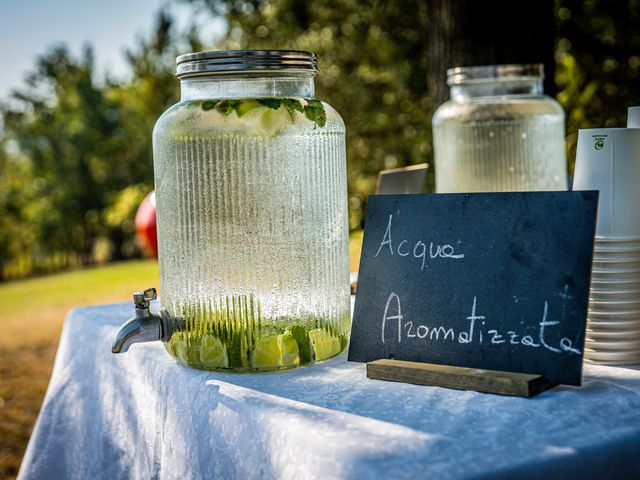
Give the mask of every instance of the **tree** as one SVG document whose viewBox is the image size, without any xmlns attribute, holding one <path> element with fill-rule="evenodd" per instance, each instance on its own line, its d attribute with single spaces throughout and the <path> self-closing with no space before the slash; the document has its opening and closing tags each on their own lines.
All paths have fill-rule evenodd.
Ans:
<svg viewBox="0 0 640 480">
<path fill-rule="evenodd" d="M 130 257 L 136 250 L 133 242 L 135 230 L 134 219 L 137 207 L 147 193 L 153 189 L 152 131 L 155 123 L 165 109 L 178 101 L 179 85 L 174 75 L 175 67 L 175 58 L 179 51 L 179 38 L 173 30 L 173 22 L 169 15 L 161 11 L 158 15 L 153 33 L 148 39 L 140 38 L 136 47 L 127 51 L 126 56 L 132 72 L 132 78 L 130 82 L 119 83 L 111 82 L 105 94 L 118 105 L 121 127 L 118 131 L 119 148 L 117 154 L 118 176 L 109 190 L 101 216 L 101 222 L 108 230 L 110 243 L 112 247 L 112 259 L 120 259 Z"/>
<path fill-rule="evenodd" d="M 449 89 L 445 82 L 447 69 L 459 66 L 506 64 L 526 64 L 543 63 L 546 75 L 545 82 L 545 92 L 551 96 L 556 93 L 554 74 L 555 70 L 554 51 L 555 33 L 554 4 L 553 0 L 537 0 L 526 2 L 515 2 L 507 0 L 490 0 L 481 2 L 472 0 L 427 0 L 429 24 L 428 32 L 429 60 L 428 66 L 429 90 L 435 108 L 449 99 Z"/>
<path fill-rule="evenodd" d="M 347 146 L 350 218 L 350 228 L 361 228 L 367 195 L 374 191 L 378 170 L 426 162 L 430 155 L 430 113 L 432 104 L 427 92 L 426 6 L 424 1 L 412 0 L 401 2 L 338 0 L 311 2 L 300 0 L 241 1 L 221 0 L 191 0 L 194 4 L 207 7 L 214 15 L 224 15 L 228 23 L 228 34 L 215 48 L 242 49 L 295 49 L 315 51 L 318 55 L 319 70 L 316 80 L 317 97 L 328 102 L 339 111 L 347 126 Z"/>
<path fill-rule="evenodd" d="M 181 0 L 192 4 L 198 13 L 223 16 L 229 28 L 223 38 L 207 42 L 193 26 L 185 33 L 176 32 L 170 16 L 160 12 L 151 36 L 139 39 L 127 55 L 133 75 L 125 81 L 97 76 L 90 47 L 77 58 L 64 47 L 53 48 L 39 59 L 29 80 L 0 111 L 0 276 L 62 267 L 79 262 L 92 263 L 97 244 L 108 243 L 112 260 L 137 254 L 132 242 L 134 209 L 139 198 L 153 187 L 151 132 L 157 117 L 178 98 L 178 83 L 174 76 L 176 54 L 206 49 L 270 48 L 311 50 L 318 53 L 317 97 L 329 102 L 341 113 L 347 126 L 347 152 L 351 229 L 361 228 L 367 195 L 373 192 L 378 170 L 431 161 L 431 111 L 447 98 L 446 69 L 453 66 L 475 64 L 544 62 L 546 69 L 546 92 L 552 94 L 557 85 L 557 98 L 567 113 L 567 143 L 572 164 L 578 128 L 625 125 L 627 105 L 640 105 L 640 0 L 543 0 L 538 2 L 411 0 L 401 2 L 349 0 L 310 2 L 303 0 Z"/>
<path fill-rule="evenodd" d="M 93 51 L 87 46 L 80 60 L 75 61 L 64 47 L 57 47 L 39 59 L 36 71 L 29 77 L 29 88 L 18 91 L 13 95 L 20 107 L 3 111 L 5 135 L 17 145 L 21 154 L 30 161 L 33 184 L 42 185 L 38 195 L 47 201 L 46 207 L 34 220 L 33 226 L 39 239 L 46 239 L 48 253 L 71 250 L 79 254 L 83 264 L 91 261 L 94 243 L 100 232 L 99 213 L 111 166 L 109 161 L 113 151 L 112 137 L 119 125 L 116 107 L 94 83 Z"/>
<path fill-rule="evenodd" d="M 575 157 L 578 129 L 583 128 L 606 127 L 625 127 L 628 106 L 640 105 L 640 0 L 559 0 L 557 12 L 558 38 L 556 53 L 559 91 L 557 98 L 567 113 L 567 145 L 571 171 Z"/>
<path fill-rule="evenodd" d="M 154 122 L 169 105 L 177 100 L 178 86 L 173 74 L 177 42 L 172 33 L 170 17 L 160 13 L 155 31 L 149 40 L 141 39 L 137 48 L 127 53 L 134 74 L 130 82 L 99 81 L 95 71 L 92 48 L 86 46 L 80 58 L 74 58 L 64 46 L 55 47 L 39 58 L 26 86 L 13 94 L 12 102 L 1 107 L 3 129 L 0 147 L 0 220 L 10 225 L 0 234 L 0 270 L 25 273 L 47 270 L 52 263 L 64 268 L 71 263 L 94 263 L 96 246 L 104 239 L 110 247 L 110 259 L 120 259 L 136 253 L 132 243 L 136 202 L 153 188 L 151 135 Z"/>
</svg>

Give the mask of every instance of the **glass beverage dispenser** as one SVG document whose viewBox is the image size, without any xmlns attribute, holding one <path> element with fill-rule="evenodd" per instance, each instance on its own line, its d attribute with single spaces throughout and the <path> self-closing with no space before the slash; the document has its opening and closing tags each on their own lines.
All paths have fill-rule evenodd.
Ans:
<svg viewBox="0 0 640 480">
<path fill-rule="evenodd" d="M 436 191 L 440 193 L 465 192 L 567 190 L 567 171 L 564 138 L 565 127 L 562 107 L 553 99 L 542 93 L 543 65 L 502 65 L 467 67 L 458 67 L 447 71 L 452 98 L 437 109 L 432 120 L 434 144 Z"/>
<path fill-rule="evenodd" d="M 121 328 L 113 344 L 114 354 L 125 350 L 136 341 L 163 340 L 169 353 L 180 361 L 196 368 L 241 371 L 277 370 L 307 364 L 336 355 L 346 347 L 350 326 L 347 195 L 344 122 L 331 106 L 314 98 L 315 53 L 295 51 L 223 51 L 186 54 L 177 58 L 177 75 L 181 83 L 181 100 L 161 115 L 153 131 L 153 140 L 161 293 L 159 314 L 149 313 L 149 303 L 156 296 L 153 289 L 135 294 L 136 316 Z"/>
</svg>

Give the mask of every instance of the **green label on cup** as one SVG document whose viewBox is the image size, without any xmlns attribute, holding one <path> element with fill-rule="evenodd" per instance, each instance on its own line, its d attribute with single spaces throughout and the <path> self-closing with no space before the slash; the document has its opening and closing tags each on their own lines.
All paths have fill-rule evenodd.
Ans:
<svg viewBox="0 0 640 480">
<path fill-rule="evenodd" d="M 609 135 L 593 135 L 594 145 L 595 150 L 601 150 L 604 148 L 605 144 L 605 138 Z"/>
</svg>

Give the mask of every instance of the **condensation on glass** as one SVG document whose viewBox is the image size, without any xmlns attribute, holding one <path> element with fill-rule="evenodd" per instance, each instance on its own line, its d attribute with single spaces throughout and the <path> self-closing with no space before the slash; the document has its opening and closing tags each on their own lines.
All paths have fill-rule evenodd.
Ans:
<svg viewBox="0 0 640 480">
<path fill-rule="evenodd" d="M 273 370 L 295 367 L 334 356 L 346 347 L 350 325 L 347 195 L 344 122 L 332 106 L 314 99 L 315 53 L 292 51 L 232 51 L 189 54 L 178 57 L 178 74 L 181 84 L 181 101 L 164 112 L 154 128 L 153 141 L 162 308 L 174 324 L 174 330 L 165 347 L 179 361 L 198 368 L 240 371 Z"/>
<path fill-rule="evenodd" d="M 448 70 L 451 99 L 437 109 L 432 120 L 434 143 L 436 190 L 441 193 L 459 192 L 567 190 L 567 171 L 564 141 L 565 125 L 563 108 L 554 100 L 543 94 L 542 81 L 543 77 L 543 65 L 499 65 L 497 66 L 459 67 Z"/>
</svg>

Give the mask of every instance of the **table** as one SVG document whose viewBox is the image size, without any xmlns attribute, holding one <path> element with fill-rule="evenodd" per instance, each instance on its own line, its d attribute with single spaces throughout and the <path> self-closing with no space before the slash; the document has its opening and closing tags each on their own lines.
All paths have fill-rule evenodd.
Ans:
<svg viewBox="0 0 640 480">
<path fill-rule="evenodd" d="M 134 312 L 130 302 L 75 309 L 66 318 L 50 384 L 19 473 L 19 478 L 117 479 L 122 478 L 202 479 L 207 478 L 279 478 L 290 479 L 343 478 L 364 479 L 387 478 L 640 478 L 640 370 L 586 365 L 582 388 L 561 386 L 530 399 L 508 397 L 365 379 L 365 365 L 347 362 L 345 354 L 315 366 L 268 374 L 229 374 L 198 371 L 178 365 L 159 343 L 135 344 L 128 353 L 113 356 L 109 347 L 118 326 Z"/>
</svg>

